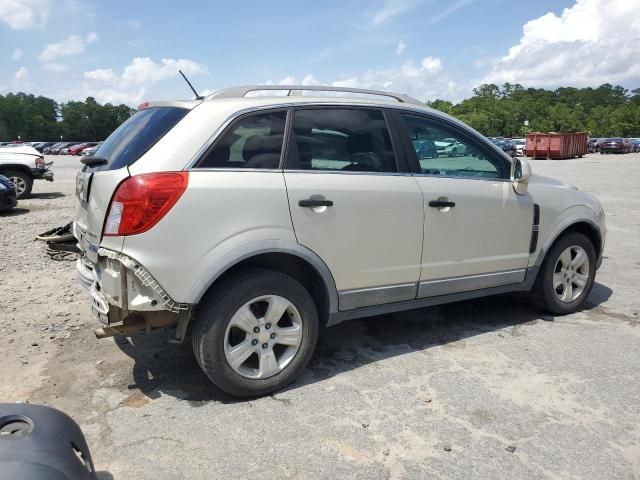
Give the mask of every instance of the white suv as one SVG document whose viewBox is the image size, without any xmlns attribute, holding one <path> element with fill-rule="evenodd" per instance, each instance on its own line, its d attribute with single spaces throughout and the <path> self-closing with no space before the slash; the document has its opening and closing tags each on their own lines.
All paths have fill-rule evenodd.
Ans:
<svg viewBox="0 0 640 480">
<path fill-rule="evenodd" d="M 195 355 L 206 375 L 223 390 L 237 396 L 258 396 L 281 388 L 298 376 L 313 354 L 320 328 L 350 319 L 508 292 L 530 292 L 540 306 L 554 314 L 572 313 L 583 304 L 592 287 L 605 240 L 605 216 L 598 199 L 559 181 L 532 175 L 526 159 L 512 159 L 473 129 L 404 95 L 375 91 L 303 86 L 254 86 L 227 89 L 193 101 L 146 103 L 102 144 L 95 155 L 82 160 L 85 165 L 77 180 L 78 208 L 73 230 L 84 255 L 76 262 L 82 283 L 89 289 L 93 312 L 106 326 L 95 331 L 100 338 L 174 326 L 178 342 L 190 331 Z M 447 138 L 461 145 L 462 156 L 417 155 L 420 144 L 438 145 Z M 339 96 L 302 93 L 339 90 Z M 289 91 L 287 96 L 276 96 L 272 90 Z"/>
</svg>

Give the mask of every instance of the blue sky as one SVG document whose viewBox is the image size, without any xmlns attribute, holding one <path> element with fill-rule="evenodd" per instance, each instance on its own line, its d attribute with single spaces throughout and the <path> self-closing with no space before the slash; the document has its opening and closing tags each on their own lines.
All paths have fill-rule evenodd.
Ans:
<svg viewBox="0 0 640 480">
<path fill-rule="evenodd" d="M 486 81 L 500 83 L 507 81 L 552 88 L 560 85 L 595 86 L 608 81 L 633 88 L 640 86 L 640 25 L 637 21 L 640 0 L 538 0 L 531 2 L 508 0 L 327 0 L 305 4 L 291 1 L 199 2 L 184 0 L 180 3 L 151 1 L 43 0 L 0 0 L 0 93 L 23 91 L 47 95 L 62 101 L 94 95 L 99 101 L 125 102 L 134 105 L 141 100 L 189 97 L 185 86 L 177 76 L 178 67 L 186 71 L 198 89 L 208 92 L 234 84 L 261 83 L 316 83 L 389 89 L 408 93 L 424 100 L 439 98 L 458 100 L 471 94 L 472 88 Z"/>
</svg>

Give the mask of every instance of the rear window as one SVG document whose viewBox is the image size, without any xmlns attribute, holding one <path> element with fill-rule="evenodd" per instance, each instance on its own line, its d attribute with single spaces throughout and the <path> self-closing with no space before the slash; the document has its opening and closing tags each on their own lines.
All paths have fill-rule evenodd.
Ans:
<svg viewBox="0 0 640 480">
<path fill-rule="evenodd" d="M 127 120 L 102 143 L 94 155 L 106 159 L 108 164 L 97 167 L 96 170 L 113 170 L 132 165 L 147 151 L 154 145 L 184 117 L 190 110 L 178 107 L 153 107 L 139 111 Z"/>
</svg>

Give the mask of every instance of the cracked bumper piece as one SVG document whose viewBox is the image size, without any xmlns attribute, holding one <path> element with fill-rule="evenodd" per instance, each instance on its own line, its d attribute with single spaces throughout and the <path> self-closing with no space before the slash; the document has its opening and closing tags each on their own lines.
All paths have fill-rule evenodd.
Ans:
<svg viewBox="0 0 640 480">
<path fill-rule="evenodd" d="M 189 311 L 190 306 L 186 304 L 175 302 L 162 287 L 145 268 L 133 259 L 123 254 L 106 249 L 100 248 L 98 252 L 98 263 L 93 263 L 85 256 L 78 259 L 76 265 L 80 284 L 89 291 L 92 311 L 101 322 L 107 325 L 123 321 L 132 314 L 141 314 L 157 312 L 169 312 L 176 314 Z"/>
</svg>

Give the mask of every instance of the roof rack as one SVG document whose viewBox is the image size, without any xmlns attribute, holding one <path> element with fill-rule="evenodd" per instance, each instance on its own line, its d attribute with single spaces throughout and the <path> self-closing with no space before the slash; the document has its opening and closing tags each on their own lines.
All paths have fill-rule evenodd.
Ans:
<svg viewBox="0 0 640 480">
<path fill-rule="evenodd" d="M 424 103 L 416 99 L 405 94 L 401 94 L 377 90 L 329 86 L 284 85 L 248 85 L 228 88 L 208 95 L 207 98 L 215 98 L 219 99 L 228 98 L 240 98 L 245 97 L 248 93 L 256 91 L 288 91 L 288 96 L 299 96 L 305 91 L 336 92 L 375 95 L 393 98 L 399 102 L 424 106 Z"/>
</svg>

